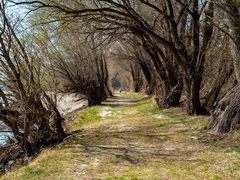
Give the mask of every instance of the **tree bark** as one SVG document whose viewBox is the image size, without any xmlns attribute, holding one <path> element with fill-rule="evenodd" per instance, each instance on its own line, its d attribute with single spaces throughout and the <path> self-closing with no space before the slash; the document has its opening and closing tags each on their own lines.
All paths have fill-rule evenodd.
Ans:
<svg viewBox="0 0 240 180">
<path fill-rule="evenodd" d="M 219 102 L 214 111 L 209 121 L 208 130 L 208 132 L 215 134 L 224 133 L 228 133 L 232 131 L 233 130 L 240 130 L 240 86 L 236 86 Z"/>
<path fill-rule="evenodd" d="M 166 85 L 162 84 L 162 89 L 161 87 L 162 95 L 162 96 L 155 99 L 157 103 L 160 108 L 167 108 L 179 106 L 182 93 L 183 87 L 183 83 L 181 79 L 177 82 L 179 83 L 174 87 L 170 89 L 168 89 Z"/>
<path fill-rule="evenodd" d="M 201 114 L 200 101 L 200 81 L 199 83 L 198 79 L 186 78 L 186 76 L 184 80 L 186 91 L 186 96 L 187 100 L 186 105 L 186 110 L 189 115 L 200 114 Z"/>
<path fill-rule="evenodd" d="M 233 60 L 235 75 L 238 82 L 238 85 L 231 90 L 217 105 L 214 110 L 210 119 L 208 127 L 208 132 L 216 134 L 223 133 L 228 133 L 234 130 L 240 130 L 240 75 L 240 16 L 239 5 L 237 1 L 231 0 L 226 0 L 225 3 L 226 6 L 228 11 L 227 12 L 230 21 L 234 39 L 235 40 L 234 45 L 235 46 L 234 53 L 236 58 Z"/>
<path fill-rule="evenodd" d="M 232 64 L 229 64 L 228 60 L 224 59 L 222 59 L 219 65 L 219 73 L 214 82 L 211 89 L 210 90 L 206 95 L 204 99 L 205 99 L 204 104 L 203 102 L 202 108 L 206 114 L 209 114 L 213 109 L 215 101 L 216 102 L 220 92 L 225 83 L 227 82 L 232 75 L 233 73 L 233 68 Z"/>
</svg>

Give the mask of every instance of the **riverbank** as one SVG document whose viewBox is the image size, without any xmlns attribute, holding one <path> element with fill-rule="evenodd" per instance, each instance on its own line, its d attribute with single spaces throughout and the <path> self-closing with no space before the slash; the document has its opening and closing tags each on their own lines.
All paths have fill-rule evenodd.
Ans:
<svg viewBox="0 0 240 180">
<path fill-rule="evenodd" d="M 8 171 L 15 165 L 27 164 L 35 157 L 26 157 L 19 151 L 21 151 L 19 147 L 13 142 L 15 141 L 8 142 L 8 140 L 11 136 L 11 132 L 9 132 L 7 128 L 4 124 L 0 124 L 0 163 L 1 161 L 0 168 L 0 174 L 1 174 Z M 71 123 L 78 111 L 86 107 L 87 107 L 88 103 L 86 99 L 83 95 L 81 95 L 74 93 L 60 93 L 57 95 L 58 103 L 58 108 L 61 114 L 64 118 L 65 119 L 64 124 L 64 126 L 67 126 L 67 124 Z"/>
</svg>

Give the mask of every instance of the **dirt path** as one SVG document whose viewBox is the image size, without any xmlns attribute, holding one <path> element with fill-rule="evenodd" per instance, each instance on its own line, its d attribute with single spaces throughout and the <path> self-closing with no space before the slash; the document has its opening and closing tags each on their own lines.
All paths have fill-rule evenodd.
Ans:
<svg viewBox="0 0 240 180">
<path fill-rule="evenodd" d="M 203 131 L 206 121 L 199 117 L 189 117 L 183 116 L 167 111 L 159 111 L 151 99 L 137 95 L 118 95 L 118 96 L 108 100 L 100 106 L 94 107 L 79 115 L 83 120 L 88 121 L 87 117 L 97 116 L 96 121 L 95 120 L 82 126 L 79 133 L 68 139 L 58 147 L 54 149 L 44 151 L 37 159 L 28 166 L 9 174 L 5 179 L 93 179 L 185 179 L 239 179 L 240 175 L 240 154 L 236 148 L 229 148 L 225 147 L 217 141 L 208 138 Z"/>
</svg>

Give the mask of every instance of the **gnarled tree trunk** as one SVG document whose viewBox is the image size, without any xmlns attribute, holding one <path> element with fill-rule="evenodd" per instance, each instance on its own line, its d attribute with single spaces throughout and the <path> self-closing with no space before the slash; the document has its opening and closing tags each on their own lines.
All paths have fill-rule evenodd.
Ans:
<svg viewBox="0 0 240 180">
<path fill-rule="evenodd" d="M 214 111 L 210 119 L 208 129 L 209 132 L 215 134 L 224 133 L 228 133 L 233 130 L 240 130 L 240 86 L 236 86 L 219 102 Z"/>
<path fill-rule="evenodd" d="M 210 113 L 213 108 L 214 104 L 218 98 L 220 92 L 222 88 L 232 75 L 233 73 L 233 68 L 232 64 L 229 64 L 228 60 L 224 59 L 222 59 L 219 65 L 219 73 L 214 82 L 211 89 L 208 92 L 205 97 L 205 100 L 202 106 L 202 108 L 207 114 Z"/>
<path fill-rule="evenodd" d="M 183 81 L 180 79 L 179 78 L 178 82 L 175 87 L 169 88 L 163 83 L 161 90 L 160 90 L 162 95 L 161 98 L 157 97 L 156 100 L 157 103 L 160 108 L 164 108 L 175 107 L 179 105 L 180 103 L 180 99 L 182 94 L 183 86 Z"/>
<path fill-rule="evenodd" d="M 227 133 L 233 130 L 239 130 L 240 128 L 240 75 L 239 77 L 240 69 L 240 9 L 239 11 L 240 5 L 238 1 L 230 0 L 226 0 L 225 3 L 226 7 L 228 11 L 227 11 L 231 25 L 232 33 L 235 41 L 234 44 L 234 49 L 233 54 L 235 57 L 233 62 L 234 66 L 234 69 L 237 81 L 238 81 L 238 85 L 231 90 L 218 104 L 214 110 L 209 122 L 208 131 L 212 133 Z"/>
</svg>

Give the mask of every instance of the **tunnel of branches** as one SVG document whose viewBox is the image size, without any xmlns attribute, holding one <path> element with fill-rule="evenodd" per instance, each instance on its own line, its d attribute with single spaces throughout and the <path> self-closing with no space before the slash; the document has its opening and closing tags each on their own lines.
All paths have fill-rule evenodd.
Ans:
<svg viewBox="0 0 240 180">
<path fill-rule="evenodd" d="M 83 95 L 87 98 L 89 106 L 96 105 L 114 95 L 114 91 L 128 91 L 144 93 L 154 98 L 159 108 L 179 107 L 189 115 L 210 115 L 208 131 L 215 134 L 226 133 L 239 129 L 240 125 L 240 21 L 240 6 L 238 1 L 230 0 L 211 1 L 188 0 L 100 0 L 84 1 L 80 0 L 60 1 L 41 0 L 37 1 L 2 1 L 0 5 L 1 22 L 0 47 L 1 58 L 0 63 L 0 85 L 1 107 L 0 115 L 3 122 L 13 134 L 13 142 L 18 144 L 24 154 L 33 155 L 43 144 L 49 145 L 66 137 L 62 124 L 63 119 L 58 111 L 56 97 L 56 93 L 78 93 Z M 28 12 L 28 20 L 23 22 L 33 28 L 19 33 L 22 28 L 20 18 L 13 18 L 7 9 L 9 3 Z"/>
</svg>

